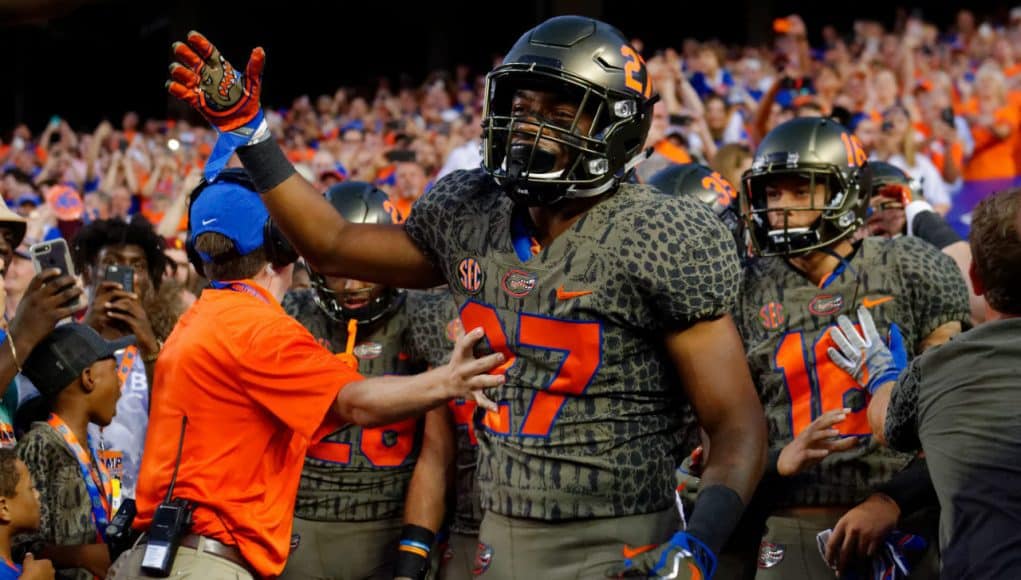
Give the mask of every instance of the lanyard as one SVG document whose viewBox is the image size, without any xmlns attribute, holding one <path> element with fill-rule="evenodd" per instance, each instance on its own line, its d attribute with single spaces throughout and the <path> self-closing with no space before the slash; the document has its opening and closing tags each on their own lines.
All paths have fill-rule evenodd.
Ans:
<svg viewBox="0 0 1021 580">
<path fill-rule="evenodd" d="M 129 345 L 124 350 L 121 362 L 117 369 L 117 373 L 122 390 L 126 382 L 127 378 L 133 367 L 135 359 L 138 353 L 138 349 L 136 345 Z"/>
<path fill-rule="evenodd" d="M 267 301 L 264 296 L 248 284 L 247 283 L 238 281 L 230 282 L 210 281 L 210 286 L 215 289 L 224 289 L 251 295 L 265 302 Z"/>
<path fill-rule="evenodd" d="M 68 447 L 77 460 L 91 501 L 93 517 L 100 541 L 105 543 L 105 529 L 110 520 L 112 488 L 111 478 L 105 464 L 101 461 L 93 461 L 92 455 L 91 437 L 87 442 L 89 446 L 89 452 L 82 448 L 76 437 L 64 421 L 56 415 L 51 413 L 48 419 L 47 423 L 63 437 Z"/>
</svg>

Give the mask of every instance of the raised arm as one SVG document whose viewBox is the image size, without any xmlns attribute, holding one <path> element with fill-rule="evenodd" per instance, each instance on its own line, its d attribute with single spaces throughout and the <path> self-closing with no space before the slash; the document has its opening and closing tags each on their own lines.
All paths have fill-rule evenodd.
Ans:
<svg viewBox="0 0 1021 580">
<path fill-rule="evenodd" d="M 443 282 L 442 275 L 400 226 L 350 224 L 342 218 L 313 186 L 298 174 L 275 142 L 266 124 L 259 100 L 265 53 L 261 47 L 253 50 L 244 74 L 231 66 L 205 37 L 195 31 L 188 33 L 186 41 L 173 44 L 176 62 L 171 64 L 168 91 L 200 112 L 220 134 L 206 169 L 206 179 L 215 177 L 232 153 L 236 152 L 261 193 L 276 224 L 303 257 L 319 272 L 380 283 L 394 287 L 432 287 Z"/>
</svg>

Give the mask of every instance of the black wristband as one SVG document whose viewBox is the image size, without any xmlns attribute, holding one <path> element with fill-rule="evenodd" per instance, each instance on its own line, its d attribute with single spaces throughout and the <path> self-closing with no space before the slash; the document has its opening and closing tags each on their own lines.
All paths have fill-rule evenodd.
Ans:
<svg viewBox="0 0 1021 580">
<path fill-rule="evenodd" d="M 236 152 L 238 156 L 255 185 L 259 193 L 264 193 L 277 186 L 296 172 L 294 167 L 284 154 L 274 139 L 268 139 L 257 144 L 238 148 Z"/>
<path fill-rule="evenodd" d="M 937 213 L 932 211 L 923 211 L 914 217 L 912 224 L 912 232 L 914 236 L 926 241 L 942 250 L 944 248 L 955 243 L 963 240 L 952 227 L 946 222 L 944 218 Z"/>
<path fill-rule="evenodd" d="M 718 554 L 741 519 L 745 506 L 738 493 L 725 485 L 715 484 L 701 490 L 698 494 L 688 526 L 687 532 L 699 539 L 711 549 L 714 554 Z"/>
<path fill-rule="evenodd" d="M 905 468 L 896 474 L 887 482 L 876 487 L 875 491 L 887 495 L 900 507 L 902 517 L 925 507 L 938 505 L 938 500 L 930 476 L 926 460 L 922 458 L 916 458 Z"/>
<path fill-rule="evenodd" d="M 407 523 L 403 528 L 398 548 L 398 553 L 394 563 L 394 577 L 407 577 L 415 579 L 424 579 L 426 573 L 429 569 L 429 554 L 435 538 L 435 533 L 423 527 Z"/>
</svg>

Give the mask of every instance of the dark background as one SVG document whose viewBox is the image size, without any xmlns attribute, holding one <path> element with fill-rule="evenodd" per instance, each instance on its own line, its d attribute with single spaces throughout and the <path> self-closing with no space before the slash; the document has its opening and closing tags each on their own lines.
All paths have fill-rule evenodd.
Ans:
<svg viewBox="0 0 1021 580">
<path fill-rule="evenodd" d="M 304 0 L 245 2 L 233 0 L 0 0 L 0 132 L 5 141 L 15 123 L 26 122 L 38 132 L 53 113 L 69 120 L 75 129 L 90 131 L 104 116 L 117 123 L 126 110 L 136 110 L 144 117 L 180 116 L 184 111 L 166 97 L 163 87 L 170 58 L 169 45 L 193 28 L 204 32 L 236 66 L 243 69 L 251 48 L 260 43 L 267 51 L 265 104 L 284 105 L 297 95 L 331 93 L 339 86 L 373 86 L 377 77 L 384 74 L 395 81 L 405 72 L 417 83 L 431 70 L 464 63 L 481 73 L 528 28 L 555 14 L 580 13 L 598 17 L 645 41 L 647 50 L 668 46 L 679 47 L 684 37 L 718 38 L 727 42 L 767 42 L 772 19 L 795 11 L 801 14 L 815 37 L 823 24 L 833 24 L 845 33 L 855 18 L 873 18 L 892 24 L 896 15 L 893 2 L 842 2 L 829 0 L 800 3 L 753 0 L 644 2 L 602 0 L 499 2 L 335 2 Z M 977 14 L 1003 18 L 1013 2 L 977 0 L 967 4 Z M 926 18 L 947 26 L 958 8 L 927 1 L 923 11 Z"/>
</svg>

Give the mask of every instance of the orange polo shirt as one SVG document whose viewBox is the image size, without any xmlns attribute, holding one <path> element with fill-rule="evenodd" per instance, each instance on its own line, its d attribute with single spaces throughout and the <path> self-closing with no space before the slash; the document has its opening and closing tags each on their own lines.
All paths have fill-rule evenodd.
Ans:
<svg viewBox="0 0 1021 580">
<path fill-rule="evenodd" d="M 174 467 L 184 414 L 188 419 L 174 495 L 197 503 L 192 531 L 238 547 L 249 564 L 262 576 L 277 576 L 283 570 L 289 550 L 296 493 L 307 447 L 341 426 L 336 414 L 330 412 L 342 386 L 362 378 L 315 341 L 311 334 L 286 312 L 267 290 L 248 279 L 235 287 L 245 291 L 207 289 L 179 321 L 166 342 L 155 369 L 149 424 L 137 491 L 137 529 L 147 529 L 158 504 L 164 499 Z"/>
</svg>

